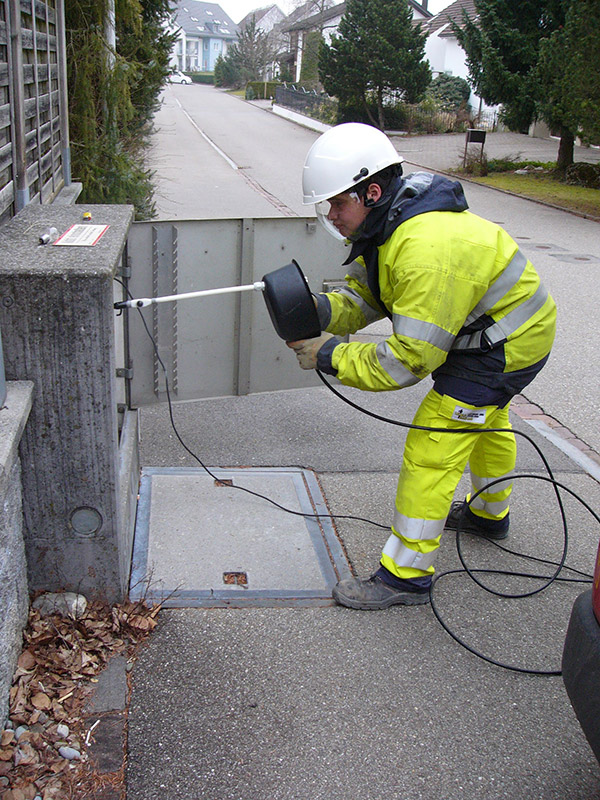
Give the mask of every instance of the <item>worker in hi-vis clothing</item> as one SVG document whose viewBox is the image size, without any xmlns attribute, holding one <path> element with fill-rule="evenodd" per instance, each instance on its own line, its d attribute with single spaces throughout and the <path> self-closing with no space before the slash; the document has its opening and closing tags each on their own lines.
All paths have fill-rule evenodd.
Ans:
<svg viewBox="0 0 600 800">
<path fill-rule="evenodd" d="M 319 137 L 308 152 L 303 171 L 303 204 L 316 204 L 317 216 L 331 233 L 351 243 L 345 285 L 339 290 L 314 296 L 322 331 L 319 337 L 289 343 L 303 369 L 318 369 L 347 385 L 368 391 L 395 390 L 411 386 L 431 374 L 434 383 L 412 420 L 415 425 L 452 430 L 509 429 L 501 432 L 455 434 L 413 429 L 408 432 L 398 484 L 391 533 L 383 549 L 379 569 L 368 579 L 350 578 L 339 582 L 332 592 L 337 603 L 355 609 L 382 609 L 397 604 L 428 603 L 435 558 L 443 530 L 458 528 L 491 539 L 504 539 L 509 529 L 509 500 L 517 449 L 509 420 L 509 401 L 532 380 L 548 359 L 554 337 L 556 307 L 531 263 L 504 229 L 468 211 L 461 184 L 421 171 L 402 177 L 401 158 L 386 134 L 366 124 L 348 123 L 333 127 Z M 387 315 L 394 331 L 381 343 L 344 342 L 335 337 L 350 334 Z M 497 482 L 465 508 L 465 501 L 451 501 L 468 462 L 472 487 L 466 501 L 493 480 Z"/>
</svg>

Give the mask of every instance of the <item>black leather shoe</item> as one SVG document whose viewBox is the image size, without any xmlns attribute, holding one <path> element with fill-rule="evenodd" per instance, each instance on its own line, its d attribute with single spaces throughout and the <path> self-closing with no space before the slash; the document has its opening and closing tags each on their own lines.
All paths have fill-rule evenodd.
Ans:
<svg viewBox="0 0 600 800">
<path fill-rule="evenodd" d="M 346 607 L 362 610 L 382 610 L 398 604 L 403 605 L 417 605 L 429 603 L 429 592 L 413 592 L 400 590 L 390 586 L 381 580 L 376 574 L 369 578 L 364 580 L 353 578 L 346 579 L 338 583 L 332 591 L 332 595 L 337 603 Z"/>
<path fill-rule="evenodd" d="M 490 521 L 487 526 L 483 520 L 480 522 L 470 510 L 464 501 L 456 501 L 452 503 L 445 525 L 445 529 L 456 530 L 460 527 L 460 531 L 477 535 L 492 540 L 500 540 L 504 539 L 508 536 L 509 528 L 509 515 L 498 521 Z M 465 513 L 463 515 L 463 509 L 466 505 Z"/>
</svg>

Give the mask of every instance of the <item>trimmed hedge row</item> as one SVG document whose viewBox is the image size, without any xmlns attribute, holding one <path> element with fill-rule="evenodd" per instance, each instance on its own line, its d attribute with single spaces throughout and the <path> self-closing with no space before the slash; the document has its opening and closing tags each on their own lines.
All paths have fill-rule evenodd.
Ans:
<svg viewBox="0 0 600 800">
<path fill-rule="evenodd" d="M 275 91 L 277 86 L 282 85 L 277 81 L 270 81 L 266 82 L 262 81 L 250 81 L 246 86 L 246 94 L 245 96 L 247 100 L 258 99 L 269 99 L 275 97 Z"/>
<path fill-rule="evenodd" d="M 203 84 L 207 84 L 214 85 L 214 73 L 210 72 L 185 72 L 191 78 L 193 82 Z"/>
</svg>

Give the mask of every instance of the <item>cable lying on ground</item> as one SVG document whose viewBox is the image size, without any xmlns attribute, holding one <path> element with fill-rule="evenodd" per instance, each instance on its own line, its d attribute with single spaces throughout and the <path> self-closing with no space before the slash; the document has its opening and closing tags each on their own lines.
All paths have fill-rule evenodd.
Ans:
<svg viewBox="0 0 600 800">
<path fill-rule="evenodd" d="M 576 493 L 555 479 L 546 457 L 530 436 L 519 430 L 469 428 L 454 430 L 416 425 L 387 418 L 370 411 L 356 404 L 337 391 L 324 377 L 320 371 L 316 370 L 320 379 L 330 391 L 345 403 L 361 413 L 380 421 L 407 429 L 416 429 L 425 431 L 460 434 L 473 433 L 483 434 L 491 432 L 511 432 L 525 438 L 537 452 L 549 476 L 526 474 L 512 476 L 516 479 L 526 478 L 545 481 L 553 486 L 562 519 L 563 533 L 563 546 L 560 560 L 556 562 L 516 552 L 494 542 L 501 550 L 517 557 L 556 567 L 551 576 L 500 570 L 472 569 L 467 565 L 460 544 L 461 538 L 464 534 L 459 526 L 456 532 L 457 552 L 463 568 L 440 573 L 434 577 L 430 589 L 431 608 L 436 618 L 445 631 L 461 646 L 482 660 L 505 669 L 527 674 L 553 676 L 562 675 L 560 670 L 535 670 L 507 664 L 486 656 L 465 642 L 445 623 L 435 602 L 434 587 L 444 577 L 457 574 L 467 574 L 476 584 L 489 593 L 505 599 L 520 599 L 536 595 L 550 587 L 556 581 L 571 583 L 591 583 L 592 577 L 565 564 L 568 546 L 568 528 L 560 490 L 564 490 L 582 504 L 599 524 L 600 516 Z M 490 574 L 546 581 L 542 586 L 528 592 L 513 594 L 493 590 L 476 578 L 476 574 Z M 143 315 L 138 308 L 142 323 L 154 349 L 155 355 L 164 375 L 170 423 L 177 439 L 186 452 L 195 460 L 206 473 L 216 481 L 221 481 L 188 446 L 180 434 L 175 423 L 167 370 Z M 386 530 L 390 527 L 367 518 L 352 515 L 307 513 L 288 508 L 267 496 L 239 485 L 231 485 L 230 487 L 266 501 L 283 512 L 302 517 L 360 521 Z M 481 493 L 503 479 L 498 479 L 489 483 L 471 496 L 463 511 L 463 517 L 466 509 Z M 579 578 L 560 577 L 560 573 L 566 569 L 583 577 Z"/>
</svg>

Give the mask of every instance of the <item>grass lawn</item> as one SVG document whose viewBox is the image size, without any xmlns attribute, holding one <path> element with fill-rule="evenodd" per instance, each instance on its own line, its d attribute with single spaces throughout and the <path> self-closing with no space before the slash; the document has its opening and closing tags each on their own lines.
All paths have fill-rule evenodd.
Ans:
<svg viewBox="0 0 600 800">
<path fill-rule="evenodd" d="M 471 178 L 475 182 L 504 190 L 533 199 L 547 202 L 559 207 L 575 211 L 600 218 L 600 190 L 569 185 L 556 180 L 547 175 L 520 175 L 512 173 L 494 173 L 485 177 Z"/>
</svg>

